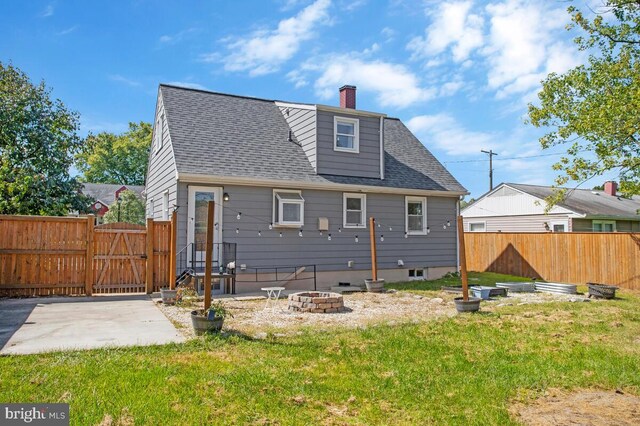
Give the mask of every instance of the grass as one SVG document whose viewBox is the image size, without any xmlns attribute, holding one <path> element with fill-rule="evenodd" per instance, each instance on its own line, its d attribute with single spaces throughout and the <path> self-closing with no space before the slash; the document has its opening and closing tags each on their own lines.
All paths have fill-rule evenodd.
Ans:
<svg viewBox="0 0 640 426">
<path fill-rule="evenodd" d="M 535 396 L 549 388 L 586 388 L 619 389 L 638 394 L 640 387 L 640 297 L 624 290 L 618 300 L 587 303 L 553 303 L 502 307 L 492 312 L 464 315 L 426 323 L 337 330 L 305 330 L 296 336 L 256 340 L 240 335 L 209 337 L 178 345 L 56 353 L 40 355 L 0 357 L 0 402 L 68 402 L 71 407 L 71 424 L 84 425 L 98 424 L 109 416 L 114 424 L 175 425 L 204 424 L 515 424 L 507 412 L 510 402 Z"/>
<path fill-rule="evenodd" d="M 417 291 L 440 291 L 442 286 L 461 286 L 461 278 L 455 274 L 448 274 L 438 280 L 422 281 L 413 281 L 394 283 L 388 283 L 385 287 L 391 289 Z M 468 277 L 469 281 L 469 285 L 495 286 L 495 282 L 530 282 L 531 278 L 526 278 L 496 273 L 488 272 L 481 273 L 477 272 L 469 272 Z"/>
</svg>

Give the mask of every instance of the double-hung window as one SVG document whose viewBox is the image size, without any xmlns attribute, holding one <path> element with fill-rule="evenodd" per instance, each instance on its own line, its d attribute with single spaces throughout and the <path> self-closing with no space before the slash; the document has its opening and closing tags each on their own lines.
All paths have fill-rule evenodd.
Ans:
<svg viewBox="0 0 640 426">
<path fill-rule="evenodd" d="M 353 194 L 343 193 L 343 227 L 348 228 L 366 228 L 366 194 Z"/>
<path fill-rule="evenodd" d="M 405 199 L 405 216 L 406 214 L 405 232 L 409 235 L 426 235 L 427 225 L 426 211 L 427 205 L 426 197 L 419 197 L 407 196 Z"/>
<path fill-rule="evenodd" d="M 301 194 L 301 191 L 283 190 L 277 189 L 273 191 L 274 196 L 273 203 L 273 223 L 282 226 L 304 226 L 304 203 L 305 201 Z"/>
<path fill-rule="evenodd" d="M 340 117 L 334 117 L 334 150 L 338 151 L 359 153 L 359 120 L 355 119 Z"/>
<path fill-rule="evenodd" d="M 602 220 L 593 220 L 592 222 L 593 232 L 616 232 L 616 222 L 614 221 Z"/>
</svg>

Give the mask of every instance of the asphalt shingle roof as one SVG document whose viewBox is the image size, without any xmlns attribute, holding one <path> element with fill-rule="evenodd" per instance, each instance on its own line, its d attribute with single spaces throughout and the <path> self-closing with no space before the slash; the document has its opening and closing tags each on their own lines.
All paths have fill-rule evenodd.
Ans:
<svg viewBox="0 0 640 426">
<path fill-rule="evenodd" d="M 130 190 L 135 192 L 142 197 L 142 194 L 145 188 L 144 186 L 136 185 L 106 184 L 98 183 L 84 183 L 83 186 L 82 193 L 91 197 L 98 201 L 99 201 L 108 206 L 115 202 L 115 192 L 123 186 Z"/>
<path fill-rule="evenodd" d="M 378 179 L 316 174 L 302 148 L 298 144 L 288 141 L 289 127 L 274 100 L 259 99 L 177 87 L 163 84 L 160 88 L 178 173 L 288 180 L 312 183 L 330 183 L 462 192 L 467 192 L 407 128 L 400 120 L 386 118 L 384 125 L 385 165 L 385 180 Z"/>
<path fill-rule="evenodd" d="M 615 196 L 611 196 L 600 190 L 580 189 L 567 189 L 568 196 L 564 201 L 558 204 L 560 206 L 581 214 L 585 214 L 589 216 L 603 216 L 632 217 L 637 216 L 639 220 L 638 212 L 640 209 L 640 197 L 634 195 L 631 199 Z M 552 195 L 554 188 L 546 186 L 506 183 L 507 185 L 539 198 L 543 199 Z"/>
</svg>

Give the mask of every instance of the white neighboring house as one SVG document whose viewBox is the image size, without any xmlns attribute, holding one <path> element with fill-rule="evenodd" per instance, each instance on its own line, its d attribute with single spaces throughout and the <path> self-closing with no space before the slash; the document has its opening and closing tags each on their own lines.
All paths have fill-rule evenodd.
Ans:
<svg viewBox="0 0 640 426">
<path fill-rule="evenodd" d="M 503 183 L 460 211 L 464 221 L 465 232 L 640 232 L 640 197 L 624 198 L 617 195 L 617 182 L 606 182 L 603 190 L 576 189 L 568 190 L 566 199 L 552 208 L 549 212 L 545 213 L 545 198 L 551 195 L 554 191 L 553 187 L 508 183 Z"/>
</svg>

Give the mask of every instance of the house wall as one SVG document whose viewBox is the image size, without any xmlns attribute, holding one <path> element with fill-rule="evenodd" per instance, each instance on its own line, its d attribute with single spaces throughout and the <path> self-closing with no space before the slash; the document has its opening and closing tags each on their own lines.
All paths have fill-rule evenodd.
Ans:
<svg viewBox="0 0 640 426">
<path fill-rule="evenodd" d="M 177 186 L 175 160 L 170 136 L 167 115 L 165 114 L 163 138 L 163 147 L 156 153 L 153 143 L 150 150 L 148 170 L 145 184 L 146 186 L 146 214 L 148 218 L 159 219 L 163 219 L 163 193 L 168 190 L 169 196 L 169 211 L 166 217 L 170 217 L 173 206 L 178 204 L 177 199 Z M 156 128 L 158 119 L 165 112 L 160 91 L 157 102 L 156 115 L 154 121 L 153 140 L 155 142 L 156 132 L 160 130 Z"/>
<path fill-rule="evenodd" d="M 567 232 L 571 232 L 571 221 L 567 215 L 557 214 L 559 215 L 530 215 L 508 216 L 484 217 L 464 217 L 463 219 L 465 232 L 469 232 L 469 222 L 485 222 L 485 232 L 545 232 L 545 222 L 549 223 L 550 227 L 552 222 L 565 222 L 567 225 Z"/>
<path fill-rule="evenodd" d="M 301 145 L 314 170 L 317 170 L 316 153 L 316 113 L 315 109 L 307 109 L 281 106 L 280 110 L 292 131 L 294 139 Z"/>
<path fill-rule="evenodd" d="M 369 237 L 369 229 L 343 229 L 343 192 L 334 191 L 302 190 L 305 203 L 303 238 L 298 236 L 299 228 L 267 228 L 272 220 L 273 188 L 238 186 L 225 186 L 224 191 L 230 194 L 230 200 L 225 202 L 222 224 L 223 241 L 237 243 L 237 265 L 245 264 L 249 268 L 300 265 L 317 265 L 317 272 L 342 271 L 364 273 L 371 268 Z M 407 268 L 430 268 L 432 276 L 456 269 L 457 261 L 455 221 L 457 199 L 453 197 L 427 197 L 427 223 L 431 230 L 429 235 L 422 236 L 414 235 L 404 238 L 405 224 L 405 195 L 368 193 L 366 203 L 367 217 L 374 216 L 381 225 L 377 230 L 378 269 L 392 271 L 386 274 L 396 280 L 407 277 Z M 188 184 L 180 183 L 178 190 L 179 211 L 178 250 L 187 245 L 187 204 Z M 318 234 L 318 217 L 328 217 L 330 231 Z M 404 261 L 404 269 L 396 266 L 399 259 Z M 355 262 L 353 268 L 348 268 L 347 263 L 350 259 Z M 449 228 L 442 229 L 447 220 L 452 224 Z M 242 212 L 241 221 L 236 218 L 238 211 Z M 328 241 L 328 233 L 332 233 L 332 241 Z M 258 237 L 258 230 L 262 231 L 262 236 Z M 360 242 L 355 243 L 356 234 Z M 384 234 L 384 242 L 379 240 Z"/>
<path fill-rule="evenodd" d="M 616 220 L 616 228 L 617 232 L 640 232 L 640 221 L 634 221 Z M 573 219 L 573 232 L 592 232 L 593 230 L 592 219 Z"/>
<path fill-rule="evenodd" d="M 322 174 L 375 178 L 380 178 L 380 118 L 344 113 L 337 114 L 332 112 L 317 110 L 316 114 L 317 120 L 317 173 Z M 334 116 L 359 119 L 359 153 L 353 153 L 334 151 Z"/>
</svg>

